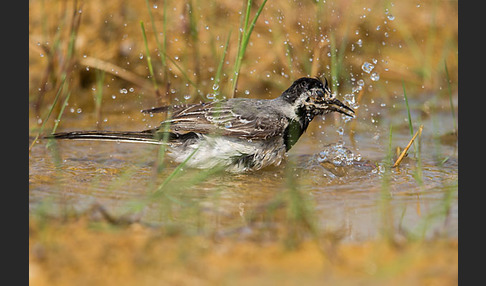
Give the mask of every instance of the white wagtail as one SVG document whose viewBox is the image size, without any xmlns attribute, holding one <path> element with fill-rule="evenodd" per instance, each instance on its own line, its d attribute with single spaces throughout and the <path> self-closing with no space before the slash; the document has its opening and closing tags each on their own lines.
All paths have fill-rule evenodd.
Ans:
<svg viewBox="0 0 486 286">
<path fill-rule="evenodd" d="M 326 79 L 322 80 L 304 77 L 297 80 L 277 98 L 266 100 L 243 98 L 233 98 L 219 101 L 159 107 L 141 111 L 145 113 L 172 112 L 171 116 L 157 128 L 141 131 L 118 132 L 114 131 L 77 131 L 52 134 L 46 138 L 64 139 L 111 140 L 115 141 L 163 144 L 167 145 L 168 155 L 176 162 L 181 163 L 191 156 L 186 163 L 188 167 L 202 168 L 224 167 L 227 171 L 237 173 L 257 170 L 272 165 L 278 166 L 286 156 L 286 152 L 297 142 L 315 116 L 337 111 L 354 118 L 354 111 L 332 95 Z"/>
</svg>

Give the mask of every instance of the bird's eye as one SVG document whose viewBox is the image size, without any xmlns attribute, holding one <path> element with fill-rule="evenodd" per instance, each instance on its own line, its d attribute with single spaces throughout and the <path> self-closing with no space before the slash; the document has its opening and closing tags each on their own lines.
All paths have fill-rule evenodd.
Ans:
<svg viewBox="0 0 486 286">
<path fill-rule="evenodd" d="M 323 91 L 321 90 L 317 90 L 316 92 L 318 97 L 324 97 L 325 95 Z"/>
</svg>

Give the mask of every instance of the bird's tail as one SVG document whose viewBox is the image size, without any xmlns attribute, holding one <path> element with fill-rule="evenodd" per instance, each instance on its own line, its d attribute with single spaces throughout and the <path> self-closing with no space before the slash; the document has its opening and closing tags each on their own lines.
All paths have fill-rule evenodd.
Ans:
<svg viewBox="0 0 486 286">
<path fill-rule="evenodd" d="M 46 136 L 43 138 L 50 139 L 62 139 L 85 140 L 100 140 L 107 141 L 130 142 L 140 143 L 159 144 L 163 144 L 169 140 L 174 139 L 174 134 L 169 132 L 166 133 L 162 132 L 156 130 L 158 129 L 149 129 L 151 130 L 137 131 L 77 131 L 54 133 Z M 168 136 L 164 136 L 165 133 Z"/>
</svg>

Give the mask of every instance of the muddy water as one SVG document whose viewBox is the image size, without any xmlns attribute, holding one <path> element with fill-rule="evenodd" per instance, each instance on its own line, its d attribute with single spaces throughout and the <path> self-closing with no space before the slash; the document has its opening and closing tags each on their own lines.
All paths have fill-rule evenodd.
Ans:
<svg viewBox="0 0 486 286">
<path fill-rule="evenodd" d="M 86 141 L 57 141 L 54 148 L 46 148 L 47 140 L 38 140 L 29 155 L 29 206 L 31 214 L 44 213 L 59 215 L 67 211 L 82 212 L 99 203 L 115 216 L 134 216 L 142 222 L 152 225 L 165 224 L 169 218 L 192 227 L 201 223 L 207 228 L 223 234 L 237 232 L 240 237 L 257 232 L 267 224 L 249 224 L 246 215 L 267 205 L 288 188 L 290 179 L 298 190 L 310 198 L 310 204 L 320 227 L 325 230 L 340 233 L 346 241 L 361 241 L 376 238 L 382 234 L 384 226 L 388 223 L 399 233 L 410 234 L 420 237 L 432 237 L 439 234 L 456 238 L 458 234 L 458 211 L 457 200 L 458 162 L 457 141 L 442 141 L 437 138 L 453 129 L 450 111 L 444 108 L 420 119 L 425 128 L 420 138 L 420 161 L 415 160 L 413 147 L 401 165 L 388 172 L 382 165 L 389 150 L 390 124 L 392 128 L 391 144 L 393 154 L 396 146 L 406 146 L 411 137 L 404 110 L 382 111 L 379 121 L 359 112 L 354 127 L 352 121 L 344 123 L 338 118 L 319 118 L 312 122 L 309 130 L 289 153 L 290 163 L 253 173 L 236 175 L 227 173 L 217 174 L 187 188 L 177 189 L 178 185 L 192 180 L 202 173 L 198 170 L 183 170 L 181 176 L 170 182 L 176 191 L 150 203 L 140 203 L 169 176 L 176 166 L 170 163 L 156 176 L 154 165 L 158 147 L 146 144 Z M 144 117 L 138 113 L 139 108 L 134 107 L 132 112 L 120 115 L 106 114 L 105 128 L 112 130 L 141 130 L 155 125 L 159 119 Z M 67 114 L 60 130 L 94 129 L 94 119 L 88 114 Z M 349 161 L 333 160 L 332 151 L 347 151 Z M 285 217 L 276 213 L 270 224 L 285 227 Z M 345 127 L 342 135 L 335 131 L 340 127 Z M 31 119 L 31 127 L 36 125 L 35 119 Z M 168 209 L 175 211 L 168 215 Z"/>
</svg>

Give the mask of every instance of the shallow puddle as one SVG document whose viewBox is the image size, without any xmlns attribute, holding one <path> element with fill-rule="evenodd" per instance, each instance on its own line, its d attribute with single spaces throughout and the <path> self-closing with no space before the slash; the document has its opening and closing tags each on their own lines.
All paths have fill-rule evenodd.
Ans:
<svg viewBox="0 0 486 286">
<path fill-rule="evenodd" d="M 39 140 L 29 154 L 29 206 L 31 214 L 45 213 L 59 215 L 67 211 L 81 214 L 95 205 L 102 205 L 112 216 L 134 216 L 140 222 L 150 225 L 168 224 L 174 222 L 192 228 L 240 237 L 250 237 L 270 228 L 287 228 L 289 201 L 278 201 L 285 193 L 294 190 L 304 196 L 319 229 L 338 233 L 346 241 L 361 241 L 381 237 L 386 226 L 403 235 L 424 238 L 440 235 L 456 238 L 458 229 L 457 188 L 458 175 L 457 144 L 444 144 L 437 136 L 447 132 L 452 124 L 447 124 L 450 113 L 438 113 L 423 120 L 424 130 L 419 140 L 421 149 L 419 161 L 415 158 L 413 146 L 408 155 L 398 168 L 386 169 L 384 161 L 388 153 L 392 153 L 395 158 L 395 146 L 405 147 L 411 137 L 407 123 L 400 120 L 393 121 L 391 151 L 389 147 L 390 124 L 370 125 L 368 119 L 358 116 L 353 136 L 349 137 L 352 121 L 345 124 L 331 118 L 317 119 L 290 152 L 288 160 L 280 166 L 265 169 L 257 172 L 237 175 L 228 173 L 209 174 L 202 170 L 184 170 L 169 182 L 165 181 L 177 166 L 168 162 L 164 170 L 156 174 L 155 161 L 159 147 L 145 144 L 86 141 L 56 141 L 53 148 L 46 148 L 47 140 Z M 113 115 L 108 122 L 117 122 L 110 130 L 140 130 L 157 123 L 158 118 L 150 118 L 154 123 L 141 120 L 136 109 L 128 121 Z M 67 130 L 87 129 L 74 120 L 68 129 L 69 120 L 64 125 Z M 342 135 L 335 131 L 344 126 Z M 150 195 L 159 192 L 155 199 Z"/>
</svg>

